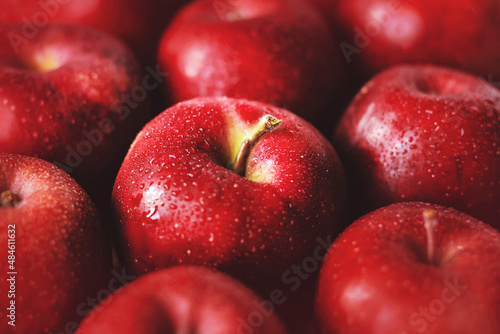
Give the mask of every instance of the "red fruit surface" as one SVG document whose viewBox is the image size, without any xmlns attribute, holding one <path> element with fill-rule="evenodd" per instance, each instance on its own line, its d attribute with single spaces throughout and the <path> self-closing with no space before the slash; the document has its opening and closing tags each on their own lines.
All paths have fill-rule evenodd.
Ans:
<svg viewBox="0 0 500 334">
<path fill-rule="evenodd" d="M 150 62 L 154 60 L 158 42 L 163 31 L 177 10 L 189 0 L 163 0 L 145 1 L 123 0 L 3 0 L 0 3 L 0 23 L 23 23 L 26 27 L 24 37 L 29 39 L 34 34 L 46 28 L 47 24 L 61 23 L 70 24 L 80 24 L 87 25 L 114 35 L 125 41 L 142 60 Z"/>
<path fill-rule="evenodd" d="M 238 333 L 271 334 L 285 334 L 286 331 L 276 315 L 264 315 L 258 305 L 263 303 L 260 298 L 242 284 L 223 274 L 203 267 L 187 266 L 178 266 L 145 275 L 114 294 L 103 304 L 90 313 L 76 333 L 81 334 L 112 334 L 116 333 L 129 334 L 166 334 L 189 333 L 217 334 Z"/>
<path fill-rule="evenodd" d="M 142 88 L 142 74 L 131 52 L 121 43 L 105 34 L 90 28 L 66 25 L 50 25 L 39 31 L 36 36 L 19 44 L 11 44 L 7 38 L 0 41 L 0 145 L 0 151 L 35 156 L 55 163 L 69 173 L 89 191 L 93 187 L 99 187 L 113 177 L 108 174 L 111 168 L 121 160 L 134 136 L 148 118 L 147 92 L 138 99 L 134 99 L 132 93 L 136 94 L 136 87 Z M 20 33 L 21 25 L 0 26 L 0 35 L 9 36 Z"/>
<path fill-rule="evenodd" d="M 0 153 L 0 194 L 10 190 L 17 199 L 13 206 L 5 206 L 0 202 L 0 246 L 3 251 L 0 261 L 2 268 L 0 287 L 0 301 L 3 306 L 0 310 L 0 332 L 5 334 L 14 333 L 57 333 L 76 328 L 83 315 L 79 311 L 89 297 L 95 297 L 99 289 L 107 285 L 107 278 L 112 268 L 111 261 L 111 251 L 94 207 L 89 197 L 73 179 L 50 163 L 36 158 L 4 153 Z M 15 301 L 15 327 L 7 323 L 13 319 L 6 317 L 12 313 L 6 308 Z M 6 279 L 15 276 L 13 285 Z"/>
<path fill-rule="evenodd" d="M 374 208 L 396 202 L 411 201 L 422 201 L 435 203 L 456 208 L 499 228 L 500 224 L 500 107 L 500 91 L 476 77 L 454 70 L 432 66 L 399 66 L 380 73 L 363 87 L 343 116 L 336 131 L 334 141 L 347 166 L 348 178 L 352 180 L 351 189 L 358 203 L 366 209 Z"/>
<path fill-rule="evenodd" d="M 434 205 L 414 202 L 395 204 L 377 210 L 363 217 L 347 228 L 331 247 L 321 272 L 316 307 L 319 333 L 330 334 L 401 334 L 406 333 L 447 334 L 494 334 L 500 332 L 500 233 L 489 226 L 469 216 L 452 209 Z M 423 214 L 427 210 L 433 210 L 437 223 L 435 230 L 435 258 L 430 262 L 427 257 L 427 240 Z"/>
<path fill-rule="evenodd" d="M 341 59 L 325 21 L 307 2 L 294 0 L 243 0 L 228 2 L 222 1 L 203 0 L 193 2 L 180 11 L 162 37 L 159 52 L 159 61 L 163 69 L 169 73 L 169 93 L 176 102 L 200 96 L 225 96 L 250 99 L 270 103 L 287 109 L 310 121 L 319 124 L 338 108 L 336 104 L 343 99 L 342 92 L 345 85 Z"/>
<path fill-rule="evenodd" d="M 339 45 L 347 55 L 346 60 L 351 60 L 350 68 L 351 72 L 361 72 L 362 77 L 367 78 L 376 73 L 395 64 L 408 63 L 432 63 L 460 69 L 473 73 L 500 85 L 500 17 L 500 3 L 496 0 L 415 0 L 411 1 L 389 0 L 316 0 L 336 28 L 344 31 L 343 44 Z"/>
<path fill-rule="evenodd" d="M 125 262 L 132 272 L 139 274 L 178 264 L 195 264 L 215 267 L 253 284 L 280 280 L 284 271 L 311 254 L 317 245 L 316 238 L 334 233 L 340 229 L 345 208 L 345 181 L 342 167 L 331 144 L 311 125 L 288 111 L 258 102 L 225 98 L 200 98 L 177 104 L 154 119 L 139 133 L 121 167 L 113 192 L 113 204 L 118 223 Z M 245 174 L 241 176 L 230 169 L 239 148 L 249 131 L 268 113 L 282 121 L 277 130 L 262 136 L 251 150 L 245 164 Z"/>
</svg>

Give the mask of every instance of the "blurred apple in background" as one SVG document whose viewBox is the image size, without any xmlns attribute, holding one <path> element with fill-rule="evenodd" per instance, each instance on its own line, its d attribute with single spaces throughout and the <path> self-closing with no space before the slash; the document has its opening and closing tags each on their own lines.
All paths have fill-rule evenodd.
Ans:
<svg viewBox="0 0 500 334">
<path fill-rule="evenodd" d="M 168 74 L 169 94 L 176 102 L 200 96 L 225 96 L 250 99 L 273 104 L 291 111 L 321 127 L 332 118 L 338 117 L 347 98 L 342 94 L 346 79 L 343 72 L 343 62 L 326 22 L 306 0 L 249 0 L 227 1 L 199 0 L 188 5 L 178 13 L 162 38 L 159 50 L 159 63 Z"/>
<path fill-rule="evenodd" d="M 5 334 L 14 333 L 33 333 L 68 332 L 75 329 L 84 314 L 78 311 L 88 298 L 95 297 L 99 290 L 107 286 L 112 265 L 110 247 L 94 207 L 90 199 L 77 183 L 65 173 L 48 162 L 36 158 L 4 153 L 0 153 L 0 226 L 3 232 L 0 236 L 0 246 L 2 250 L 2 280 L 0 284 L 0 301 L 3 306 L 0 310 L 0 332 Z M 13 300 L 15 327 L 8 324 L 11 320 Z"/>
<path fill-rule="evenodd" d="M 84 24 L 117 36 L 126 42 L 142 60 L 148 63 L 154 63 L 158 42 L 162 32 L 178 9 L 190 0 L 157 0 L 145 1 L 123 0 L 0 0 L 0 23 L 23 23 L 26 27 L 26 31 L 33 34 L 40 29 L 44 28 L 48 23 L 61 23 Z"/>
<path fill-rule="evenodd" d="M 500 91 L 486 82 L 471 75 L 442 67 L 414 65 L 394 67 L 383 72 L 367 83 L 358 94 L 342 118 L 336 131 L 334 142 L 345 164 L 351 192 L 351 202 L 361 210 L 358 214 L 395 202 L 414 201 L 425 201 L 453 207 L 500 228 L 500 107 Z"/>
<path fill-rule="evenodd" d="M 109 199 L 109 194 L 103 190 L 106 184 L 111 189 L 113 178 L 119 164 L 135 135 L 146 122 L 149 116 L 148 89 L 158 84 L 158 80 L 163 80 L 162 74 L 154 71 L 143 74 L 131 52 L 120 42 L 99 31 L 82 26 L 50 25 L 41 30 L 32 38 L 20 40 L 12 45 L 7 37 L 0 41 L 0 151 L 36 156 L 54 163 L 68 172 L 93 196 L 102 195 Z M 0 36 L 21 36 L 22 25 L 0 26 Z"/>
<path fill-rule="evenodd" d="M 396 204 L 377 210 L 361 218 L 346 229 L 331 247 L 321 270 L 316 307 L 318 334 L 350 334 L 354 333 L 375 334 L 404 334 L 415 333 L 438 334 L 495 334 L 500 332 L 500 233 L 488 225 L 455 210 L 436 205 L 412 202 Z"/>
<path fill-rule="evenodd" d="M 113 205 L 117 217 L 121 248 L 124 253 L 125 263 L 133 273 L 140 274 L 178 264 L 196 264 L 214 267 L 233 275 L 254 287 L 281 283 L 281 275 L 293 265 L 311 255 L 318 244 L 316 239 L 339 232 L 343 226 L 343 215 L 345 211 L 345 181 L 342 167 L 331 144 L 311 125 L 288 111 L 258 102 L 225 98 L 200 98 L 177 104 L 154 119 L 139 133 L 122 165 L 114 186 Z"/>
<path fill-rule="evenodd" d="M 113 295 L 102 305 L 97 306 L 93 312 L 89 314 L 76 333 L 81 334 L 112 334 L 116 333 L 129 334 L 165 334 L 188 333 L 219 334 L 237 333 L 270 334 L 285 334 L 286 331 L 278 318 L 265 302 L 242 284 L 223 274 L 207 268 L 191 266 L 177 266 L 141 277 Z"/>
<path fill-rule="evenodd" d="M 350 74 L 358 75 L 359 82 L 363 82 L 376 73 L 395 64 L 406 63 L 429 63 L 443 65 L 464 70 L 484 78 L 492 83 L 500 84 L 500 4 L 498 0 L 416 0 L 410 1 L 390 0 L 315 0 L 330 21 L 335 31 L 343 31 L 342 41 L 336 47 L 341 50 L 348 65 Z"/>
</svg>

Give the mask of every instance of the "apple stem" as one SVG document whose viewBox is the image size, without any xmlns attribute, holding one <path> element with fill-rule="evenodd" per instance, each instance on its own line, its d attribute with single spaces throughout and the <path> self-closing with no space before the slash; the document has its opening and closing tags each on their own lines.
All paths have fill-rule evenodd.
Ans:
<svg viewBox="0 0 500 334">
<path fill-rule="evenodd" d="M 9 190 L 5 190 L 0 196 L 0 206 L 4 208 L 12 208 L 17 204 L 18 200 L 16 196 Z"/>
<path fill-rule="evenodd" d="M 249 133 L 241 145 L 238 152 L 232 167 L 233 171 L 238 174 L 244 176 L 246 167 L 246 161 L 249 154 L 251 150 L 256 143 L 260 137 L 275 130 L 279 126 L 282 121 L 270 115 L 266 115 L 261 118 L 258 123 Z"/>
<path fill-rule="evenodd" d="M 427 258 L 430 263 L 435 263 L 435 238 L 436 230 L 438 223 L 436 216 L 436 212 L 433 210 L 424 210 L 423 214 L 424 220 L 424 226 L 426 230 L 427 234 Z"/>
</svg>

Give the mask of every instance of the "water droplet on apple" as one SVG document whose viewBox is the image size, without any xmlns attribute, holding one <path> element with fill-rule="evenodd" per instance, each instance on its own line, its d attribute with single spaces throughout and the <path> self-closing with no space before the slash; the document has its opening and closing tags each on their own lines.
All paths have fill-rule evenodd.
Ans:
<svg viewBox="0 0 500 334">
<path fill-rule="evenodd" d="M 151 220 L 158 220 L 160 217 L 158 210 L 158 206 L 153 207 L 155 208 L 150 208 L 150 210 L 146 216 L 146 218 L 150 219 Z"/>
</svg>

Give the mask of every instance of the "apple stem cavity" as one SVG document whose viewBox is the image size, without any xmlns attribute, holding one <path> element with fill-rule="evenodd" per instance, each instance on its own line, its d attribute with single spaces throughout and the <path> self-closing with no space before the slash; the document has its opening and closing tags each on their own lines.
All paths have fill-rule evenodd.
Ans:
<svg viewBox="0 0 500 334">
<path fill-rule="evenodd" d="M 239 175 L 244 176 L 246 167 L 247 161 L 246 161 L 251 150 L 258 140 L 261 137 L 265 134 L 273 131 L 280 125 L 282 121 L 270 115 L 264 115 L 259 121 L 255 127 L 250 131 L 240 147 L 232 167 L 232 170 Z"/>
<path fill-rule="evenodd" d="M 0 196 L 0 206 L 3 208 L 13 208 L 19 201 L 16 195 L 9 190 L 5 190 Z"/>
<path fill-rule="evenodd" d="M 438 223 L 436 216 L 436 212 L 433 210 L 425 210 L 423 213 L 424 222 L 424 226 L 426 230 L 427 234 L 427 259 L 430 264 L 435 264 L 435 244 L 436 230 Z"/>
</svg>

